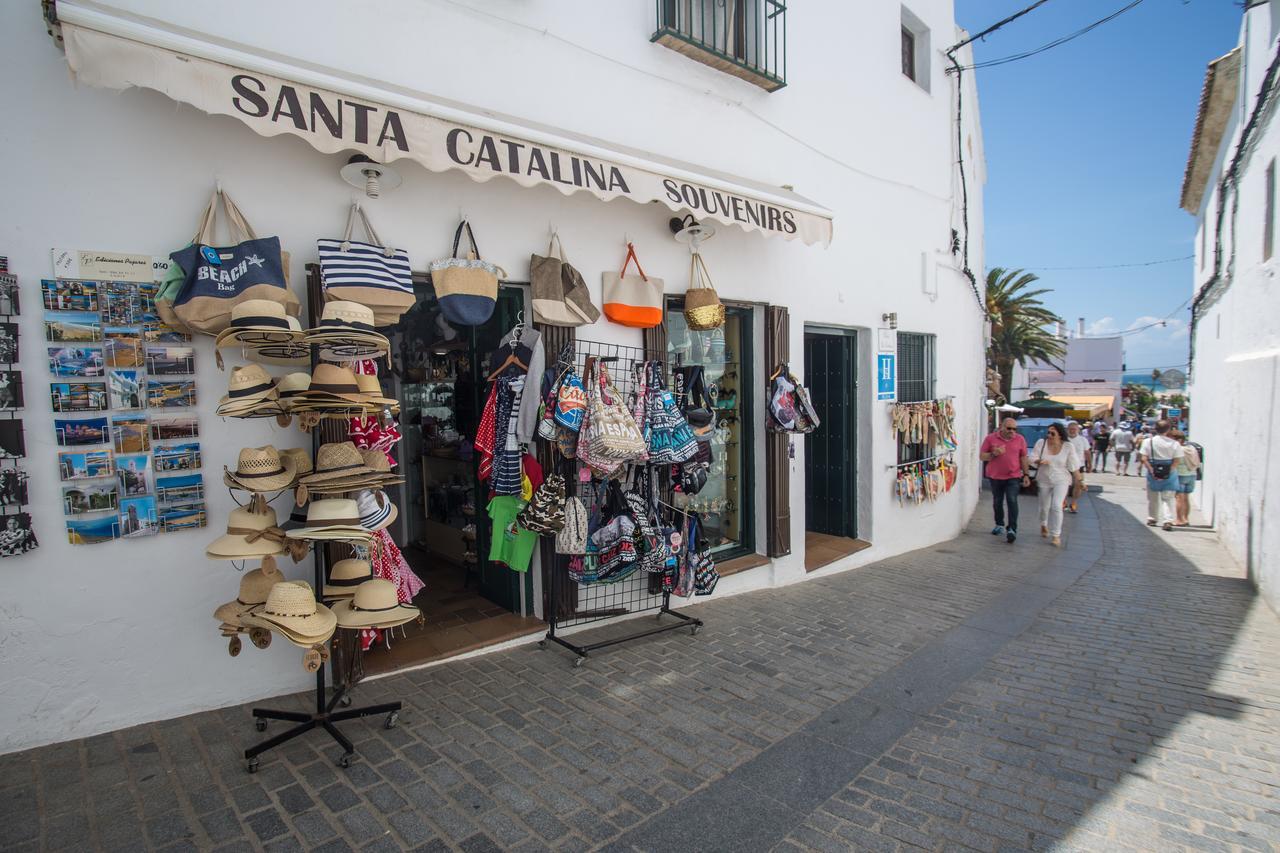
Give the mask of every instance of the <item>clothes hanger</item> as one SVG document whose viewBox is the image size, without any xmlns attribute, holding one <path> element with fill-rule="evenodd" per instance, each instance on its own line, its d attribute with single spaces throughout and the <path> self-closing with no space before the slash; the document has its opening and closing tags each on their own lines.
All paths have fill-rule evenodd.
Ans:
<svg viewBox="0 0 1280 853">
<path fill-rule="evenodd" d="M 528 365 L 521 361 L 514 350 L 513 350 L 496 370 L 495 370 L 488 376 L 487 381 L 493 381 L 509 367 L 514 365 L 525 371 L 528 371 Z"/>
</svg>

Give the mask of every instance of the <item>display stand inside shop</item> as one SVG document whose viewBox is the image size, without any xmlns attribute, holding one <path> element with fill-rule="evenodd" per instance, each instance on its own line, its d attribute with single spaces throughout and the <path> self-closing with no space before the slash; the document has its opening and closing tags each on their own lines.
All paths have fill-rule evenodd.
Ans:
<svg viewBox="0 0 1280 853">
<path fill-rule="evenodd" d="M 351 704 L 348 685 L 335 686 L 330 695 L 326 682 L 326 667 L 323 662 L 315 673 L 314 711 L 310 713 L 264 708 L 251 709 L 258 731 L 265 731 L 269 720 L 277 720 L 295 723 L 293 727 L 244 751 L 248 772 L 256 772 L 260 755 L 317 728 L 322 728 L 344 750 L 337 763 L 343 767 L 349 767 L 355 751 L 353 743 L 336 727 L 335 723 L 368 716 L 387 715 L 384 725 L 389 729 L 396 725 L 402 705 L 399 701 L 355 708 L 345 707 Z M 317 594 L 324 589 L 331 566 L 331 545 L 321 540 L 313 544 L 314 588 Z M 318 319 L 316 306 L 324 304 L 316 276 L 311 276 L 308 302 L 309 326 L 314 327 Z M 311 432 L 313 456 L 318 450 L 324 438 L 322 427 L 318 425 Z M 312 344 L 311 363 L 313 372 L 320 361 L 320 344 Z M 349 630 L 339 627 L 338 632 Z"/>
<path fill-rule="evenodd" d="M 683 628 L 689 628 L 694 635 L 704 624 L 702 620 L 672 609 L 672 592 L 661 573 L 637 571 L 616 582 L 581 583 L 570 574 L 568 556 L 556 553 L 550 573 L 550 605 L 547 609 L 548 630 L 545 639 L 539 642 L 541 649 L 554 642 L 574 653 L 573 667 L 581 666 L 592 651 Z M 593 358 L 608 365 L 613 382 L 625 398 L 632 394 L 637 366 L 660 357 L 641 348 L 578 340 L 574 344 L 574 364 L 580 374 L 585 374 L 588 359 Z M 660 624 L 643 627 L 591 643 L 575 643 L 557 633 L 561 629 L 652 611 Z M 668 466 L 649 466 L 647 499 L 674 515 L 683 511 L 672 505 Z M 597 508 L 589 485 L 579 487 L 579 495 L 591 513 Z M 576 464 L 569 464 L 573 476 L 566 478 L 577 483 Z M 663 621 L 664 616 L 672 617 L 673 621 Z"/>
</svg>

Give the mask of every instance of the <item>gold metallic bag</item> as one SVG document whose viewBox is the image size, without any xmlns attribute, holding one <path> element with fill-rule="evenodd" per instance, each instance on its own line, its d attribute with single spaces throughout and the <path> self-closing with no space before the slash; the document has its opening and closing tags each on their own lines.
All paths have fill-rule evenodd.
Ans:
<svg viewBox="0 0 1280 853">
<path fill-rule="evenodd" d="M 684 314 L 688 328 L 692 330 L 705 331 L 719 328 L 724 325 L 726 312 L 714 288 L 708 270 L 699 252 L 692 252 L 691 259 L 690 287 L 685 296 Z"/>
</svg>

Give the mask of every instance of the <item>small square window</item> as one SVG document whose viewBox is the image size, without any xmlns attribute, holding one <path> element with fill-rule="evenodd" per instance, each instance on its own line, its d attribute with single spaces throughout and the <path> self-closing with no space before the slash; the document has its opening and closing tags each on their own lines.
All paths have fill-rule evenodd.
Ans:
<svg viewBox="0 0 1280 853">
<path fill-rule="evenodd" d="M 901 49 L 901 66 L 903 75 L 914 82 L 926 91 L 930 91 L 930 30 L 919 17 L 904 6 L 901 8 L 900 27 Z"/>
</svg>

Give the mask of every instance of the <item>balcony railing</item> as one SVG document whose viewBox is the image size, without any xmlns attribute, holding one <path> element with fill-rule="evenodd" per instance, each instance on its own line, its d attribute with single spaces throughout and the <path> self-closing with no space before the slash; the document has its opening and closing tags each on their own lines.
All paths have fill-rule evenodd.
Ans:
<svg viewBox="0 0 1280 853">
<path fill-rule="evenodd" d="M 651 40 L 702 63 L 750 82 L 768 91 L 775 91 L 786 85 L 786 3 L 782 0 L 656 0 L 657 29 Z"/>
</svg>

